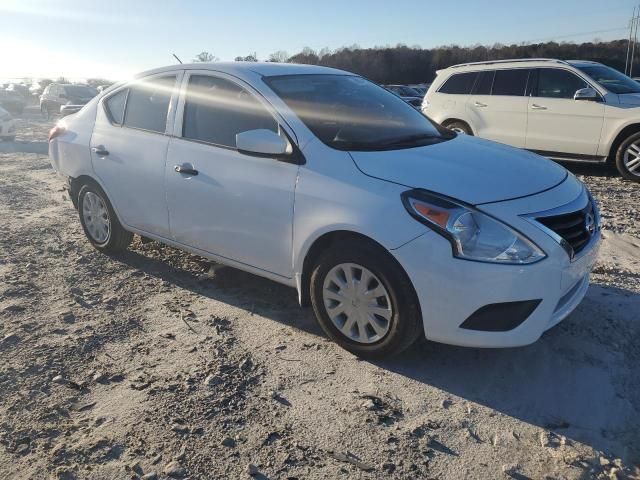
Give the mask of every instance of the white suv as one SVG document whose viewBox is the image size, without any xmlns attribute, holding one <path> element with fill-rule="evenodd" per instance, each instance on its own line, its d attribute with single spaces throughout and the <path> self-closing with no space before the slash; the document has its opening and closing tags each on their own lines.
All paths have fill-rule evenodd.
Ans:
<svg viewBox="0 0 640 480">
<path fill-rule="evenodd" d="M 503 347 L 529 344 L 569 314 L 584 297 L 600 240 L 598 209 L 585 186 L 562 167 L 533 153 L 456 133 L 435 124 L 397 96 L 359 76 L 328 68 L 287 64 L 238 62 L 173 66 L 148 72 L 104 92 L 75 114 L 64 118 L 50 133 L 49 154 L 54 168 L 65 178 L 88 240 L 100 251 L 111 252 L 127 248 L 135 233 L 296 288 L 302 305 L 310 302 L 326 334 L 351 351 L 363 356 L 380 356 L 402 351 L 423 333 L 431 340 L 468 346 Z"/>
<path fill-rule="evenodd" d="M 458 65 L 439 71 L 424 100 L 422 109 L 429 117 L 455 131 L 485 138 L 530 150 L 556 160 L 615 163 L 622 176 L 631 180 L 640 181 L 640 83 L 605 65 L 587 61 L 566 61 L 547 59 L 527 59 L 473 63 Z"/>
</svg>

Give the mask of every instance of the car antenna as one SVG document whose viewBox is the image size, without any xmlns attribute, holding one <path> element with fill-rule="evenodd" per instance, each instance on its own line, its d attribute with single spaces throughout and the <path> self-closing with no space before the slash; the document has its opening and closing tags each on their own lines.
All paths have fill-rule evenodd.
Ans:
<svg viewBox="0 0 640 480">
<path fill-rule="evenodd" d="M 183 63 L 178 56 L 174 53 L 172 53 L 173 57 L 181 64 L 183 64 Z"/>
</svg>

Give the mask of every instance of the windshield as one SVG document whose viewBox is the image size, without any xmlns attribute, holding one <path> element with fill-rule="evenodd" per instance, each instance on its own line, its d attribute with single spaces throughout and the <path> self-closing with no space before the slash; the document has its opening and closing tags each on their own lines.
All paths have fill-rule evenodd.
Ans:
<svg viewBox="0 0 640 480">
<path fill-rule="evenodd" d="M 81 98 L 92 97 L 97 94 L 97 90 L 87 86 L 79 85 L 65 85 L 64 88 L 66 95 L 73 97 L 83 97 Z"/>
<path fill-rule="evenodd" d="M 577 66 L 577 68 L 588 75 L 601 86 L 611 92 L 617 94 L 636 93 L 640 93 L 640 83 L 637 82 L 629 77 L 614 69 L 603 65 L 595 65 L 591 66 Z"/>
<path fill-rule="evenodd" d="M 266 78 L 265 81 L 319 139 L 330 147 L 342 150 L 379 150 L 399 148 L 408 148 L 440 141 L 452 137 L 447 131 L 437 126 L 414 108 L 392 93 L 361 77 L 346 75 L 320 74 L 322 75 L 290 75 Z"/>
</svg>

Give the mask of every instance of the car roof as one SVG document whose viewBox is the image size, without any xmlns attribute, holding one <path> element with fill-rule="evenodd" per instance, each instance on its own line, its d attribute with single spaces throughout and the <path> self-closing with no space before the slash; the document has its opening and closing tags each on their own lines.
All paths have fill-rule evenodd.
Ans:
<svg viewBox="0 0 640 480">
<path fill-rule="evenodd" d="M 181 64 L 162 67 L 142 72 L 134 77 L 139 78 L 155 74 L 183 70 L 209 70 L 213 72 L 220 72 L 240 77 L 244 77 L 256 74 L 266 77 L 285 75 L 324 74 L 355 75 L 355 74 L 341 70 L 321 66 L 313 65 L 285 63 L 263 62 L 215 62 L 211 63 L 199 63 Z"/>
</svg>

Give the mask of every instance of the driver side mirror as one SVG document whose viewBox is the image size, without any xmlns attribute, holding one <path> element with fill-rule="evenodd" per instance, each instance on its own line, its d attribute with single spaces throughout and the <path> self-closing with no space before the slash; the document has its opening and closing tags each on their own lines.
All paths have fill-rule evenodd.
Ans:
<svg viewBox="0 0 640 480">
<path fill-rule="evenodd" d="M 600 97 L 598 93 L 595 89 L 589 87 L 587 88 L 578 89 L 574 95 L 574 100 L 599 101 Z"/>
<path fill-rule="evenodd" d="M 261 156 L 280 156 L 292 154 L 292 147 L 287 140 L 273 131 L 266 129 L 256 129 L 236 134 L 236 148 L 241 152 Z"/>
</svg>

